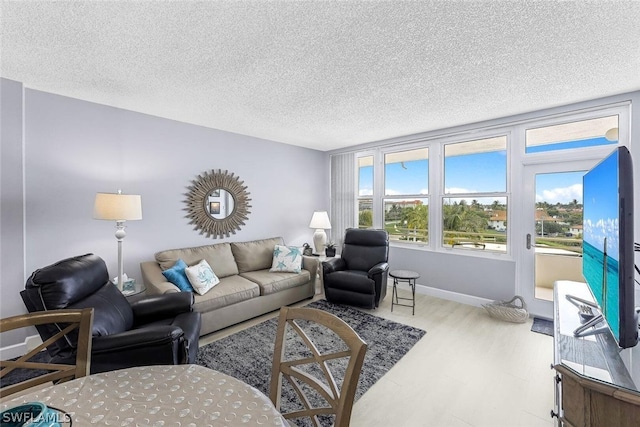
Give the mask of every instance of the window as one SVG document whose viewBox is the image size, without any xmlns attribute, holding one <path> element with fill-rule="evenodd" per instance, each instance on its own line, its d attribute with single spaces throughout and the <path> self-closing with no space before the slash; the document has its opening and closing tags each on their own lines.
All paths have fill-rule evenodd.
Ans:
<svg viewBox="0 0 640 427">
<path fill-rule="evenodd" d="M 491 138 L 448 144 L 444 145 L 444 196 L 442 200 L 442 243 L 444 247 L 502 252 L 507 251 L 507 219 L 508 215 L 507 182 L 507 136 L 500 136 Z"/>
<path fill-rule="evenodd" d="M 613 115 L 604 117 L 530 129 L 526 130 L 526 134 L 525 153 L 531 153 L 580 148 L 605 145 L 617 144 L 618 140 L 618 134 L 619 120 L 618 115 Z"/>
<path fill-rule="evenodd" d="M 428 147 L 411 150 L 386 153 L 384 157 L 384 184 L 383 215 L 384 227 L 388 232 L 391 240 L 424 244 L 428 243 L 428 222 L 429 200 L 428 196 L 429 179 Z"/>
<path fill-rule="evenodd" d="M 374 156 L 370 155 L 358 158 L 358 228 L 369 228 L 373 226 L 373 194 L 374 172 L 373 164 Z"/>
</svg>

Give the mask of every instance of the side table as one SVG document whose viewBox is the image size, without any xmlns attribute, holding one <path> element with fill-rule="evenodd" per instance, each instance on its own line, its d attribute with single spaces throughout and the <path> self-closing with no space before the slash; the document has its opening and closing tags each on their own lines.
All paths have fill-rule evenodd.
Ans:
<svg viewBox="0 0 640 427">
<path fill-rule="evenodd" d="M 407 270 L 393 270 L 388 275 L 393 278 L 392 305 L 391 310 L 393 313 L 393 306 L 396 305 L 404 306 L 408 307 L 412 307 L 412 315 L 416 314 L 415 313 L 415 293 L 416 279 L 421 276 L 416 272 Z M 412 294 L 412 298 L 399 297 L 398 294 L 397 286 L 399 282 L 404 282 L 408 283 L 411 288 Z M 399 303 L 399 300 L 405 300 L 412 301 L 412 305 Z"/>
<path fill-rule="evenodd" d="M 321 255 L 316 255 L 304 256 L 316 260 L 317 260 L 318 269 L 317 270 L 317 276 L 319 287 L 316 291 L 316 295 L 324 295 L 324 283 L 322 263 L 332 258 L 340 258 L 340 254 L 337 254 L 333 257 L 328 257 L 323 254 Z"/>
<path fill-rule="evenodd" d="M 137 301 L 145 296 L 146 290 L 144 283 L 139 283 L 135 282 L 133 289 L 121 290 L 122 294 L 131 302 Z"/>
</svg>

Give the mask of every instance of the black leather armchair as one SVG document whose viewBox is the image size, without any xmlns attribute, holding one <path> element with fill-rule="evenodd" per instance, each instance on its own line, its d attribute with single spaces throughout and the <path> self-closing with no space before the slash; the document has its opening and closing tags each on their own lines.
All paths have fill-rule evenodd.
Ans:
<svg viewBox="0 0 640 427">
<path fill-rule="evenodd" d="M 201 324 L 200 312 L 193 311 L 193 293 L 182 292 L 153 296 L 130 303 L 109 279 L 105 262 L 93 253 L 66 259 L 33 272 L 26 282 L 25 290 L 21 291 L 21 296 L 29 312 L 63 309 L 95 308 L 92 335 L 91 373 L 95 373 L 136 366 L 163 364 L 180 364 L 195 363 Z M 74 360 L 76 342 L 72 336 L 65 341 L 61 339 L 47 348 L 53 363 L 63 363 Z M 56 325 L 36 326 L 43 342 L 58 331 Z"/>
<path fill-rule="evenodd" d="M 345 237 L 340 258 L 333 258 L 322 263 L 325 296 L 328 301 L 370 308 L 378 308 L 379 302 L 386 296 L 386 283 L 389 269 L 388 262 L 388 251 L 389 246 L 388 233 L 384 230 L 379 230 L 351 228 L 346 230 Z"/>
</svg>

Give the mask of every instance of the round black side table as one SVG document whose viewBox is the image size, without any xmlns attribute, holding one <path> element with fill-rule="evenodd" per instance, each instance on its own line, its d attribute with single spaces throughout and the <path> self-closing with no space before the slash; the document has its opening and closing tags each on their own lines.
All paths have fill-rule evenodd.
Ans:
<svg viewBox="0 0 640 427">
<path fill-rule="evenodd" d="M 416 279 L 421 276 L 416 272 L 407 270 L 394 270 L 389 273 L 389 276 L 393 278 L 393 282 L 392 305 L 391 310 L 393 313 L 393 306 L 396 305 L 404 306 L 408 307 L 412 307 L 412 315 L 416 314 L 415 313 L 415 293 Z M 399 297 L 398 294 L 397 286 L 399 282 L 404 282 L 408 283 L 411 288 L 412 294 L 412 298 L 407 298 Z M 399 300 L 405 300 L 412 301 L 412 305 L 399 303 Z"/>
</svg>

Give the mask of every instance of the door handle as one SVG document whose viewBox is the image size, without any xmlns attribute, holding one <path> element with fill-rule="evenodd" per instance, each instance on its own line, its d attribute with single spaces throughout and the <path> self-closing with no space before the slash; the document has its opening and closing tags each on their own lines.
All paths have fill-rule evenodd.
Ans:
<svg viewBox="0 0 640 427">
<path fill-rule="evenodd" d="M 526 239 L 526 247 L 527 249 L 531 249 L 531 234 L 527 234 Z"/>
</svg>

